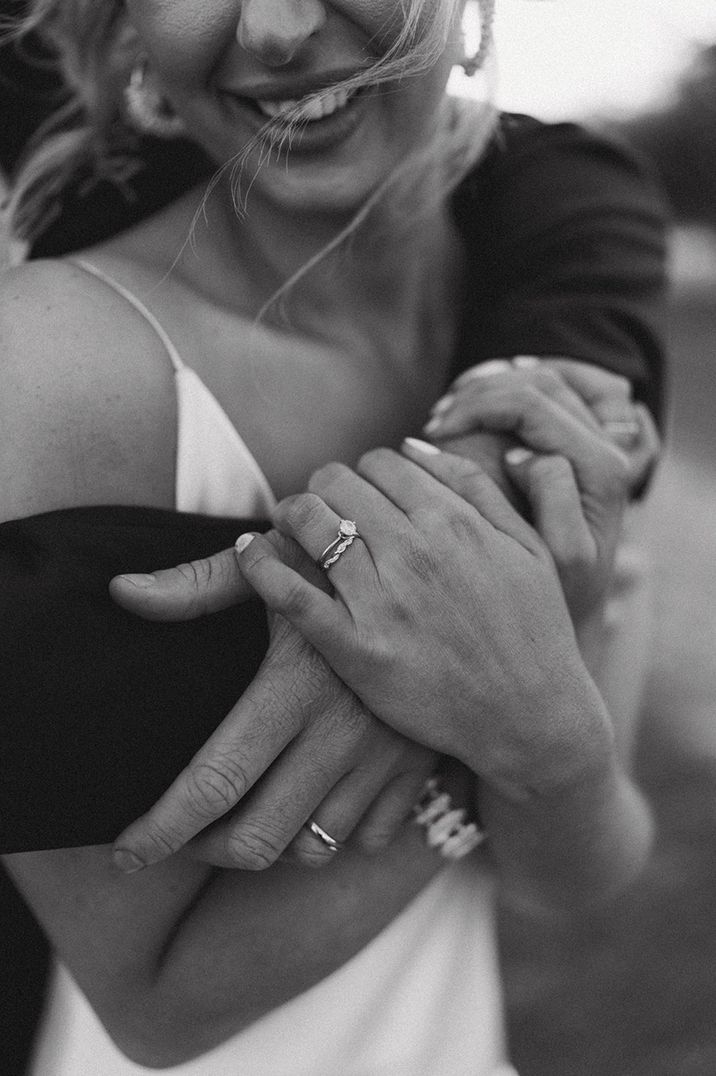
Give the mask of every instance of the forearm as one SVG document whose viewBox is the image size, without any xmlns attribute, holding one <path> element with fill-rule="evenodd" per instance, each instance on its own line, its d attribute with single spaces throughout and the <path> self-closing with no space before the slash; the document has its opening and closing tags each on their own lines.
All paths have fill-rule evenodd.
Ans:
<svg viewBox="0 0 716 1076">
<path fill-rule="evenodd" d="M 66 965 L 119 1049 L 138 1064 L 153 1067 L 175 1066 L 207 1051 L 338 968 L 386 926 L 444 864 L 438 855 L 425 847 L 417 827 L 405 826 L 400 839 L 380 856 L 365 857 L 348 848 L 327 868 L 320 872 L 281 864 L 265 872 L 211 870 L 179 854 L 129 877 L 113 869 L 107 845 L 6 856 L 3 863 L 42 925 L 59 959 Z"/>
<path fill-rule="evenodd" d="M 279 863 L 268 872 L 218 871 L 169 932 L 146 998 L 135 1009 L 131 1043 L 125 1038 L 123 1045 L 140 1063 L 164 1066 L 181 1063 L 209 1050 L 269 1012 L 316 984 L 356 954 L 401 911 L 441 866 L 441 859 L 423 846 L 422 835 L 413 827 L 405 827 L 402 835 L 383 855 L 368 858 L 348 848 L 322 872 Z"/>
<path fill-rule="evenodd" d="M 557 747 L 551 778 L 517 779 L 511 787 L 507 783 L 482 780 L 478 782 L 479 811 L 490 838 L 489 846 L 507 901 L 537 914 L 561 914 L 602 902 L 626 886 L 640 871 L 651 846 L 652 822 L 648 805 L 622 765 L 608 734 L 596 740 L 592 733 L 587 734 L 589 746 L 566 744 L 561 752 Z"/>
<path fill-rule="evenodd" d="M 506 900 L 518 908 L 540 916 L 560 915 L 598 904 L 619 892 L 635 878 L 644 864 L 652 839 L 652 824 L 648 806 L 637 789 L 623 774 L 615 773 L 610 778 L 553 801 L 533 801 L 528 806 L 515 804 L 487 788 L 482 789 L 481 810 L 490 838 L 490 846 Z"/>
</svg>

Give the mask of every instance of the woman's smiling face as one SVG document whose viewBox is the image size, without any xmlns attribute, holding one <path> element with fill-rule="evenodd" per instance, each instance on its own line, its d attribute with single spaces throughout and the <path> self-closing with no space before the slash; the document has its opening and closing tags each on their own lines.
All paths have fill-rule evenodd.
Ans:
<svg viewBox="0 0 716 1076">
<path fill-rule="evenodd" d="M 291 137 L 289 159 L 274 152 L 255 177 L 254 190 L 290 211 L 354 211 L 411 150 L 429 142 L 451 66 L 460 59 L 459 16 L 464 4 L 459 1 L 449 40 L 438 60 L 426 71 L 380 85 L 368 84 L 355 93 L 340 91 L 316 98 L 314 94 L 368 69 L 393 45 L 403 25 L 396 0 L 211 0 L 127 0 L 127 9 L 158 85 L 184 121 L 189 134 L 220 164 L 242 153 L 270 119 L 276 121 L 280 136 L 283 117 L 299 108 L 297 129 Z M 452 0 L 435 0 L 453 7 Z"/>
</svg>

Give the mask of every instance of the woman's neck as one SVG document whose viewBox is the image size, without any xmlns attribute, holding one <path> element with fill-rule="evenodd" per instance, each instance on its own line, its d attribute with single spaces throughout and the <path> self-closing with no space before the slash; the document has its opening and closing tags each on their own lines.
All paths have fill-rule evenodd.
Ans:
<svg viewBox="0 0 716 1076">
<path fill-rule="evenodd" d="M 186 254 L 223 305 L 239 307 L 242 312 L 280 323 L 284 297 L 290 326 L 321 339 L 370 346 L 371 336 L 382 340 L 399 325 L 407 333 L 421 319 L 426 307 L 426 297 L 439 295 L 441 282 L 453 289 L 460 271 L 459 245 L 447 208 L 438 208 L 418 225 L 388 226 L 380 207 L 372 211 L 370 219 L 336 245 L 336 238 L 349 228 L 353 218 L 339 215 L 280 214 L 254 197 L 245 216 L 237 216 L 229 199 L 217 189 L 207 206 L 206 223 L 199 221 L 194 242 Z"/>
</svg>

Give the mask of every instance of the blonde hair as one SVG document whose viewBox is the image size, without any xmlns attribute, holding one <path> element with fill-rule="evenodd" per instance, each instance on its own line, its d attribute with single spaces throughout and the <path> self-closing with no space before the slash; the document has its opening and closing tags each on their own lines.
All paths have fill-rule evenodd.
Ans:
<svg viewBox="0 0 716 1076">
<path fill-rule="evenodd" d="M 16 175 L 6 205 L 10 229 L 16 237 L 32 242 L 58 213 L 64 189 L 79 176 L 124 184 L 140 166 L 137 137 L 123 115 L 123 91 L 137 58 L 137 42 L 120 0 L 29 0 L 25 17 L 6 23 L 4 29 L 19 40 L 35 32 L 53 53 L 67 94 L 63 103 L 36 134 Z M 433 143 L 403 167 L 369 201 L 345 232 L 354 231 L 389 189 L 397 195 L 406 183 L 415 191 L 417 173 L 424 177 L 421 184 L 428 201 L 445 197 L 481 155 L 494 125 L 494 110 L 485 106 L 477 119 L 465 106 L 449 105 Z M 399 0 L 403 16 L 401 28 L 385 53 L 366 69 L 339 84 L 341 89 L 353 91 L 367 85 L 383 84 L 428 70 L 442 54 L 461 0 Z M 209 189 L 227 169 L 231 170 L 235 204 L 239 213 L 245 207 L 239 184 L 245 163 L 257 149 L 260 158 L 287 149 L 303 121 L 300 107 L 286 122 L 268 122 L 258 138 L 219 170 Z M 481 63 L 489 49 L 495 0 L 479 0 L 482 24 L 482 42 L 475 63 Z M 411 217 L 417 204 L 409 202 Z"/>
</svg>

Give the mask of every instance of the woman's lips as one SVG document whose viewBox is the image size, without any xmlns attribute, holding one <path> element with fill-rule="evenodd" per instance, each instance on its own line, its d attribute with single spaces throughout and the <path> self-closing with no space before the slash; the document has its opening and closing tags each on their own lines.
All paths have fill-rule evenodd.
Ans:
<svg viewBox="0 0 716 1076">
<path fill-rule="evenodd" d="M 323 93 L 314 92 L 302 98 L 271 99 L 244 96 L 232 92 L 224 95 L 232 109 L 239 108 L 253 117 L 258 131 L 268 123 L 278 124 L 273 133 L 280 139 L 283 131 L 290 132 L 292 152 L 320 150 L 337 143 L 352 134 L 360 121 L 364 110 L 364 103 L 368 98 L 365 87 L 352 91 L 336 90 Z"/>
</svg>

